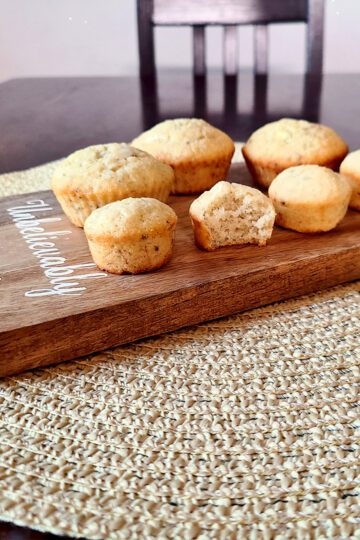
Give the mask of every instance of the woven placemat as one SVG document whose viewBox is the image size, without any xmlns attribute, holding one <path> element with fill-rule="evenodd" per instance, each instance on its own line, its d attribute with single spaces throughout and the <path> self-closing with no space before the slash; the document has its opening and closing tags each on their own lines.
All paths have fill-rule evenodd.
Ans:
<svg viewBox="0 0 360 540">
<path fill-rule="evenodd" d="M 265 539 L 360 538 L 360 416 L 359 412 L 360 350 L 360 282 L 289 301 L 96 354 L 83 359 L 0 380 L 0 519 L 54 533 L 98 539 Z M 47 187 L 53 164 L 0 178 L 2 195 Z"/>
</svg>

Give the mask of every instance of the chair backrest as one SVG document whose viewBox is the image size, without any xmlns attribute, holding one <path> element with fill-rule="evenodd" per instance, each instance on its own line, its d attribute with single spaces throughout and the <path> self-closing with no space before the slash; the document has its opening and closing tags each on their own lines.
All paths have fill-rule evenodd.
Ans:
<svg viewBox="0 0 360 540">
<path fill-rule="evenodd" d="M 205 28 L 209 25 L 224 25 L 224 70 L 226 75 L 236 75 L 238 68 L 237 51 L 238 47 L 237 38 L 237 25 L 255 25 L 255 72 L 259 74 L 267 73 L 268 57 L 268 24 L 272 23 L 295 22 L 307 22 L 307 74 L 318 74 L 322 72 L 323 50 L 323 24 L 324 0 L 141 0 L 137 0 L 138 10 L 138 32 L 140 67 L 140 75 L 145 76 L 155 76 L 154 26 L 173 26 L 184 25 L 193 27 L 193 52 L 194 74 L 199 75 L 204 75 L 206 70 L 205 61 Z"/>
</svg>

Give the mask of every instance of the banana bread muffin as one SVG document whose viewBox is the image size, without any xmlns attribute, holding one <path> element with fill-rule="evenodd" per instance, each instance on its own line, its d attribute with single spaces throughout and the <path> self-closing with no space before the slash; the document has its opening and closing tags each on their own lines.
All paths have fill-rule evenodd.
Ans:
<svg viewBox="0 0 360 540">
<path fill-rule="evenodd" d="M 326 126 L 302 120 L 285 118 L 278 121 L 267 124 L 254 132 L 242 149 L 245 160 L 254 180 L 265 188 L 269 187 L 274 178 L 281 172 L 290 167 L 305 164 L 315 164 L 338 170 L 340 164 L 348 152 L 348 146 L 340 136 L 332 129 Z"/>
<path fill-rule="evenodd" d="M 349 206 L 354 209 L 360 211 L 360 150 L 355 150 L 357 151 L 352 152 L 345 158 L 340 167 L 340 173 L 347 177 L 350 182 L 352 189 L 352 195 L 350 201 Z"/>
<path fill-rule="evenodd" d="M 132 141 L 132 145 L 148 152 L 156 158 L 172 167 L 175 173 L 175 182 L 174 193 L 183 194 L 201 192 L 212 187 L 217 181 L 225 179 L 235 150 L 234 143 L 228 135 L 201 119 L 192 118 L 192 119 L 180 118 L 182 119 L 167 120 L 155 126 L 142 134 Z"/>
<path fill-rule="evenodd" d="M 211 251 L 223 246 L 243 244 L 252 244 L 265 245 L 272 233 L 275 217 L 275 211 L 269 198 L 256 189 L 243 185 L 221 181 L 214 186 L 211 190 L 204 193 L 191 204 L 190 211 L 196 246 Z"/>
<path fill-rule="evenodd" d="M 154 198 L 129 198 L 114 202 L 97 209 L 85 221 L 84 229 L 89 245 L 90 251 L 94 261 L 100 269 L 113 273 L 120 274 L 127 273 L 136 274 L 156 269 L 164 265 L 171 257 L 177 217 L 174 211 L 167 205 Z"/>
<path fill-rule="evenodd" d="M 303 165 L 289 168 L 278 175 L 272 183 L 269 189 L 269 196 L 273 203 L 276 211 L 276 224 L 299 232 L 310 233 L 328 231 L 336 227 L 346 214 L 351 194 L 351 189 L 348 181 L 339 174 L 327 168 L 314 165 Z"/>
<path fill-rule="evenodd" d="M 152 156 L 125 143 L 110 143 L 112 144 L 95 145 L 76 151 L 60 163 L 53 175 L 51 186 L 64 212 L 73 224 L 82 227 L 86 218 L 97 208 L 114 201 L 130 197 L 152 197 L 166 202 L 174 183 L 174 174 L 172 169 Z"/>
</svg>

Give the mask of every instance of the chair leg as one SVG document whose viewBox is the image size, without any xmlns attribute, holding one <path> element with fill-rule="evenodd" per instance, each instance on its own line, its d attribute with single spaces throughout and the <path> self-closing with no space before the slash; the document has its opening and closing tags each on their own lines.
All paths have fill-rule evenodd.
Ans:
<svg viewBox="0 0 360 540">
<path fill-rule="evenodd" d="M 268 71 L 268 29 L 267 25 L 255 25 L 254 30 L 254 40 L 255 62 L 255 73 L 259 75 L 265 75 Z"/>
<path fill-rule="evenodd" d="M 237 74 L 238 68 L 238 48 L 237 29 L 237 25 L 230 25 L 224 27 L 224 43 L 223 47 L 224 59 L 224 70 L 226 76 L 233 76 Z"/>
<path fill-rule="evenodd" d="M 323 44 L 324 22 L 324 0 L 308 0 L 308 13 L 307 36 L 307 73 L 312 74 L 321 74 L 323 65 Z"/>
<path fill-rule="evenodd" d="M 264 118 L 266 117 L 267 109 L 267 104 L 268 82 L 268 74 L 257 74 L 256 72 L 254 80 L 254 113 L 255 117 Z"/>
<path fill-rule="evenodd" d="M 154 125 L 159 121 L 159 106 L 158 101 L 157 80 L 155 76 L 150 76 L 146 77 L 144 76 L 140 78 L 141 101 L 142 111 L 142 118 L 143 130 L 148 129 Z"/>
<path fill-rule="evenodd" d="M 153 0 L 137 0 L 137 11 L 138 33 L 139 60 L 140 66 L 140 76 L 155 76 L 155 61 L 154 38 L 154 30 L 152 22 L 153 8 Z"/>
<path fill-rule="evenodd" d="M 238 80 L 237 75 L 224 75 L 224 112 L 226 125 L 232 127 L 237 121 L 237 100 Z"/>
<path fill-rule="evenodd" d="M 322 87 L 322 77 L 321 72 L 317 74 L 306 74 L 304 77 L 303 100 L 302 111 L 302 117 L 310 121 L 314 122 L 318 122 L 320 114 L 321 99 Z"/>
<path fill-rule="evenodd" d="M 198 25 L 193 27 L 193 60 L 194 76 L 205 76 L 205 26 Z"/>
<path fill-rule="evenodd" d="M 193 80 L 193 104 L 194 117 L 206 119 L 208 114 L 207 109 L 207 83 L 206 76 L 194 75 Z"/>
</svg>

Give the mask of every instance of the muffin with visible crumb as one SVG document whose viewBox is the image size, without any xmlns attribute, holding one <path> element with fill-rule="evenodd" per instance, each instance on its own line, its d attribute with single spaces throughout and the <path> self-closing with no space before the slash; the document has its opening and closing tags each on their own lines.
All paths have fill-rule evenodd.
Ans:
<svg viewBox="0 0 360 540">
<path fill-rule="evenodd" d="M 174 182 L 174 174 L 171 168 L 145 152 L 123 143 L 109 143 L 111 144 L 95 145 L 79 150 L 73 153 L 60 163 L 53 175 L 51 186 L 64 212 L 73 224 L 82 227 L 87 217 L 96 209 L 112 202 L 130 197 L 153 197 L 166 203 Z"/>
<path fill-rule="evenodd" d="M 114 202 L 97 209 L 85 220 L 84 231 L 88 241 L 91 254 L 95 263 L 101 269 L 113 273 L 120 274 L 127 273 L 136 274 L 157 269 L 166 264 L 171 257 L 177 217 L 172 208 L 156 199 L 150 198 L 129 198 Z"/>
<path fill-rule="evenodd" d="M 271 236 L 275 218 L 275 210 L 269 198 L 256 189 L 243 185 L 221 181 L 214 186 L 211 190 L 204 193 L 191 204 L 190 211 L 196 246 L 206 250 L 211 251 L 223 246 L 246 244 L 252 244 L 265 245 Z"/>
<path fill-rule="evenodd" d="M 210 188 L 220 180 L 225 179 L 235 150 L 234 143 L 228 135 L 201 119 L 191 118 L 181 118 L 177 119 L 164 121 L 145 132 L 132 141 L 132 145 L 148 152 L 160 161 L 169 165 L 174 169 L 175 179 L 174 193 L 183 194 L 198 193 Z"/>
<path fill-rule="evenodd" d="M 332 129 L 326 126 L 302 120 L 285 118 L 278 121 L 267 124 L 255 131 L 243 147 L 242 151 L 248 167 L 255 181 L 267 189 L 275 177 L 281 172 L 289 167 L 306 164 L 314 164 L 338 170 L 341 162 L 348 152 L 348 147 L 344 140 Z"/>
<path fill-rule="evenodd" d="M 314 165 L 304 165 L 289 168 L 278 175 L 272 183 L 269 189 L 269 196 L 273 203 L 276 211 L 276 223 L 286 228 L 305 233 L 325 232 L 335 228 L 345 215 L 350 201 L 351 189 L 348 181 L 341 175 L 327 168 Z"/>
<path fill-rule="evenodd" d="M 348 154 L 348 155 L 341 164 L 340 169 L 340 173 L 346 177 L 349 181 L 352 188 L 352 193 L 350 201 L 349 206 L 354 209 L 360 211 L 360 149 Z"/>
</svg>

